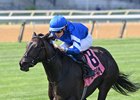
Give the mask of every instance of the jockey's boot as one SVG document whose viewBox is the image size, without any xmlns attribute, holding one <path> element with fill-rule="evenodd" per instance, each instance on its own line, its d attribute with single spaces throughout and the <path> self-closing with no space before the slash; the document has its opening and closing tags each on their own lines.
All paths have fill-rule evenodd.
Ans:
<svg viewBox="0 0 140 100">
<path fill-rule="evenodd" d="M 78 61 L 82 66 L 81 66 L 83 73 L 83 77 L 84 79 L 95 75 L 94 71 L 91 69 L 87 63 L 85 56 L 82 55 L 84 54 L 80 54 L 75 56 Z"/>
<path fill-rule="evenodd" d="M 83 56 L 81 60 L 82 60 L 83 66 L 82 65 L 83 69 L 83 78 L 85 78 L 83 79 L 88 78 L 95 75 L 94 71 L 91 69 L 87 63 L 87 62 L 84 56 Z"/>
</svg>

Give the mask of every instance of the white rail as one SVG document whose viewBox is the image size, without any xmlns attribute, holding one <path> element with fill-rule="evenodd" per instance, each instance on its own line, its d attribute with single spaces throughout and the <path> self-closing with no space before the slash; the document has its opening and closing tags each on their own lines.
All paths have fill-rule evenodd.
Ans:
<svg viewBox="0 0 140 100">
<path fill-rule="evenodd" d="M 61 10 L 63 11 L 57 10 L 41 10 L 29 11 L 25 10 L 27 11 L 0 11 L 0 22 L 4 22 L 2 23 L 9 22 L 21 22 L 25 21 L 29 23 L 30 22 L 49 22 L 51 18 L 55 15 L 63 15 L 68 19 L 72 21 L 139 21 L 140 19 L 140 10 L 121 10 L 99 11 L 88 11 L 66 10 Z"/>
<path fill-rule="evenodd" d="M 74 10 L 20 10 L 4 11 L 0 11 L 0 16 L 24 16 L 22 15 L 27 16 L 45 16 L 43 15 L 47 16 L 50 16 L 59 14 L 71 16 L 69 15 L 119 15 L 117 14 L 122 15 L 127 15 L 136 14 L 140 14 L 140 10 L 139 9 L 135 10 L 131 10 L 131 9 L 129 10 L 107 10 L 95 11 L 97 10 L 90 11 Z"/>
<path fill-rule="evenodd" d="M 136 21 L 136 22 L 140 21 L 140 10 L 121 10 L 103 11 L 86 11 L 68 10 L 62 10 L 64 11 L 56 10 L 49 10 L 41 11 L 43 10 L 38 10 L 36 11 L 0 11 L 0 23 L 18 23 L 22 23 L 22 26 L 20 30 L 21 30 L 18 37 L 18 41 L 21 42 L 23 35 L 26 22 L 27 23 L 33 23 L 31 22 L 40 23 L 48 23 L 53 16 L 56 15 L 61 15 L 65 16 L 68 20 L 75 21 L 80 21 L 85 22 L 92 21 L 91 33 L 93 33 L 94 27 L 95 22 L 102 21 L 123 21 L 123 24 L 121 32 L 118 34 L 120 34 L 120 38 L 123 38 L 123 34 L 126 26 L 126 23 L 129 21 Z"/>
<path fill-rule="evenodd" d="M 89 16 L 84 15 L 80 16 L 65 16 L 68 20 L 75 21 L 83 21 L 81 20 L 86 21 L 136 21 L 140 20 L 140 15 L 97 15 Z M 0 15 L 0 21 L 28 21 L 26 22 L 35 21 L 50 21 L 50 19 L 54 16 L 18 16 L 2 17 Z"/>
</svg>

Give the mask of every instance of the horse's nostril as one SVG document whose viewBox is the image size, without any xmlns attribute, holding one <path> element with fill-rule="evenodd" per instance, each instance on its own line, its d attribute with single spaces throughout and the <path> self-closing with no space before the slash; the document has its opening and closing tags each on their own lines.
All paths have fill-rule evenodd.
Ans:
<svg viewBox="0 0 140 100">
<path fill-rule="evenodd" d="M 21 71 L 25 71 L 25 72 L 29 71 L 29 68 L 27 63 L 22 61 L 19 62 L 20 68 Z"/>
<path fill-rule="evenodd" d="M 22 67 L 22 61 L 19 62 L 20 67 Z"/>
<path fill-rule="evenodd" d="M 20 59 L 19 65 L 20 67 L 24 67 L 26 65 L 26 61 L 25 63 L 23 58 L 21 61 Z"/>
</svg>

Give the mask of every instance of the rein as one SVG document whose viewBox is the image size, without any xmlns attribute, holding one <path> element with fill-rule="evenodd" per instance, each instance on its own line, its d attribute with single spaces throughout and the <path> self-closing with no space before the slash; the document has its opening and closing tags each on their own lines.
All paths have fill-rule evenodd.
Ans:
<svg viewBox="0 0 140 100">
<path fill-rule="evenodd" d="M 47 58 L 45 60 L 47 64 L 48 64 L 55 59 L 55 58 L 57 54 L 56 52 L 55 55 L 51 56 L 53 57 Z M 43 41 L 45 51 L 47 54 L 46 50 L 47 46 L 46 48 L 46 43 L 47 42 Z"/>
<path fill-rule="evenodd" d="M 50 58 L 47 58 L 47 63 L 50 63 L 53 59 L 54 61 L 55 56 L 56 58 L 56 52 L 55 55 Z"/>
</svg>

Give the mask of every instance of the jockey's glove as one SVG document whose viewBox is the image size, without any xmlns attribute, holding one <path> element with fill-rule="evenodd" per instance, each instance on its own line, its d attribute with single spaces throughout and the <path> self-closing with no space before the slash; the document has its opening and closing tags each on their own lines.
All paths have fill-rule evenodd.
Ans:
<svg viewBox="0 0 140 100">
<path fill-rule="evenodd" d="M 65 48 L 58 46 L 57 48 L 61 51 L 66 53 L 68 49 L 69 48 Z"/>
</svg>

